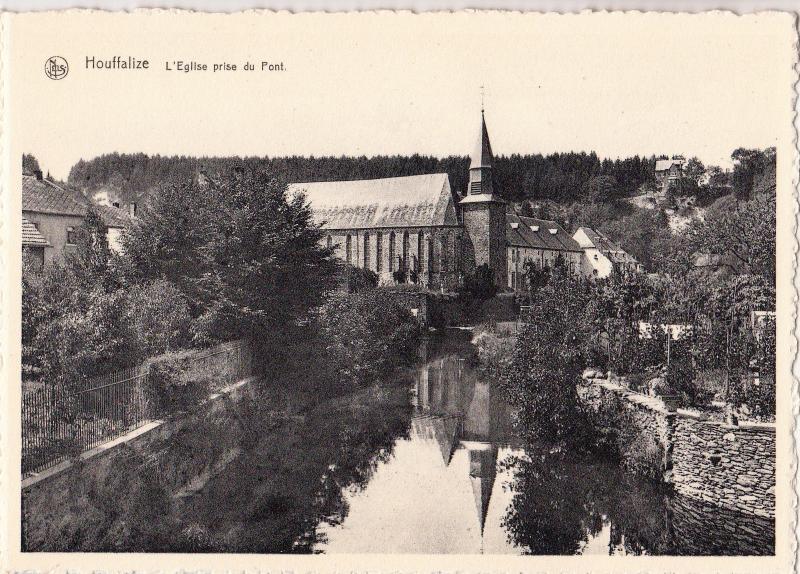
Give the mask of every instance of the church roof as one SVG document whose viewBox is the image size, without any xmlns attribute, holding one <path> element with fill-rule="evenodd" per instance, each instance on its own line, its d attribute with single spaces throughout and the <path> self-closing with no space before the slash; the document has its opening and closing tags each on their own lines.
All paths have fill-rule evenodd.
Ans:
<svg viewBox="0 0 800 574">
<path fill-rule="evenodd" d="M 481 124 L 479 134 L 475 146 L 471 155 L 470 169 L 492 167 L 493 157 L 492 151 L 485 120 L 483 112 L 481 114 Z"/>
<path fill-rule="evenodd" d="M 303 193 L 311 206 L 315 222 L 326 229 L 353 229 L 395 227 L 426 227 L 458 224 L 448 176 L 444 173 L 365 180 L 294 183 L 289 185 L 289 194 Z"/>
<path fill-rule="evenodd" d="M 506 241 L 511 246 L 546 250 L 582 252 L 579 244 L 555 221 L 520 216 L 510 213 L 506 213 Z"/>
</svg>

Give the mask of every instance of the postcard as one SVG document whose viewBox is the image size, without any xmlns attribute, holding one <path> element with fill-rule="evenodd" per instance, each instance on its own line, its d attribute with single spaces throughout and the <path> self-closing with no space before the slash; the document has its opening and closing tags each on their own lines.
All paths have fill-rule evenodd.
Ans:
<svg viewBox="0 0 800 574">
<path fill-rule="evenodd" d="M 785 13 L 528 13 L 504 11 L 299 13 L 255 11 L 226 14 L 157 10 L 127 12 L 74 11 L 2 14 L 3 306 L 3 566 L 12 571 L 525 572 L 790 572 L 795 550 L 794 337 L 798 153 L 794 124 L 797 34 L 795 16 Z"/>
</svg>

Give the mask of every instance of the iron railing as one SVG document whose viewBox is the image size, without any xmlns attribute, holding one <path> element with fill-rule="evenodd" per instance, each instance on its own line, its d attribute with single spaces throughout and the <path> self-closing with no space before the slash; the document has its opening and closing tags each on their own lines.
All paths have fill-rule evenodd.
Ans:
<svg viewBox="0 0 800 574">
<path fill-rule="evenodd" d="M 149 369 L 144 364 L 87 380 L 75 388 L 46 385 L 24 393 L 22 399 L 22 453 L 21 468 L 23 476 L 42 471 L 103 443 L 121 436 L 166 413 L 157 413 L 149 384 Z M 200 352 L 188 359 L 189 369 L 213 378 L 215 391 L 252 374 L 252 358 L 249 345 L 244 340 L 221 344 Z"/>
</svg>

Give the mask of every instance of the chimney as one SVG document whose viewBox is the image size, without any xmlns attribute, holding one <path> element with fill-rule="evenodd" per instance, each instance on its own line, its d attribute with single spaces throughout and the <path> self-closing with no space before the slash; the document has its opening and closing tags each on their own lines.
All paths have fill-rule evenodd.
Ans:
<svg viewBox="0 0 800 574">
<path fill-rule="evenodd" d="M 34 174 L 36 178 L 38 181 L 42 181 L 43 178 L 43 174 L 41 169 L 35 169 L 34 172 Z"/>
</svg>

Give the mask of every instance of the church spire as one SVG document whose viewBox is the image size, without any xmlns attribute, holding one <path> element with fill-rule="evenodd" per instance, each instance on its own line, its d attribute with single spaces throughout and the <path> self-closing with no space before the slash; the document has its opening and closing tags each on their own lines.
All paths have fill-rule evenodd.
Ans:
<svg viewBox="0 0 800 574">
<path fill-rule="evenodd" d="M 493 154 L 486 124 L 484 111 L 482 108 L 478 137 L 470 157 L 470 171 L 468 195 L 494 195 L 494 190 L 492 172 Z"/>
</svg>

